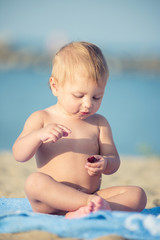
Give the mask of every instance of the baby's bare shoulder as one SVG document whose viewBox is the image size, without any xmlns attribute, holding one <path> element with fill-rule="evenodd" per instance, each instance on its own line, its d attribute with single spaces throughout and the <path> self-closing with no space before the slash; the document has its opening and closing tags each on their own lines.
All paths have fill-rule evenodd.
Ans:
<svg viewBox="0 0 160 240">
<path fill-rule="evenodd" d="M 48 109 L 42 109 L 44 110 L 39 110 L 34 112 L 30 115 L 26 121 L 25 126 L 25 128 L 32 128 L 36 129 L 37 127 L 37 129 L 43 127 L 45 122 L 45 120 L 49 114 L 49 113 Z"/>
<path fill-rule="evenodd" d="M 44 118 L 47 113 L 45 109 L 43 110 L 39 110 L 34 112 L 29 116 L 28 121 L 40 121 Z"/>
<path fill-rule="evenodd" d="M 96 123 L 98 126 L 105 125 L 107 125 L 105 126 L 109 125 L 108 121 L 103 115 L 99 114 L 95 114 L 91 116 L 91 121 L 96 122 Z"/>
<path fill-rule="evenodd" d="M 35 112 L 31 114 L 29 118 L 34 119 L 40 119 L 38 120 L 43 119 L 48 116 L 51 115 L 52 107 L 48 107 L 48 108 L 41 110 L 35 111 Z"/>
</svg>

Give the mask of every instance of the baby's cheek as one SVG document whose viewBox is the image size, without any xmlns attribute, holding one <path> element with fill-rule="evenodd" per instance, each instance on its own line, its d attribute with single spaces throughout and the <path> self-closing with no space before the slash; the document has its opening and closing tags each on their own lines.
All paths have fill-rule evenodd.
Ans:
<svg viewBox="0 0 160 240">
<path fill-rule="evenodd" d="M 78 109 L 76 105 L 72 104 L 70 103 L 72 102 L 68 102 L 65 104 L 66 106 L 67 113 L 68 112 L 72 114 L 73 114 L 77 113 L 77 109 Z"/>
</svg>

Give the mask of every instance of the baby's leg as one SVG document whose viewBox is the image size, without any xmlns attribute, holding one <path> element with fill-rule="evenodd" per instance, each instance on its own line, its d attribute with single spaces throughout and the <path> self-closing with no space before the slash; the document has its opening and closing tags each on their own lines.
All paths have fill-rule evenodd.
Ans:
<svg viewBox="0 0 160 240">
<path fill-rule="evenodd" d="M 88 214 L 91 210 L 92 212 L 92 207 L 90 203 L 94 195 L 81 192 L 75 189 L 58 182 L 49 176 L 45 174 L 37 172 L 30 175 L 26 182 L 25 187 L 26 194 L 31 204 L 33 211 L 37 212 L 46 213 L 58 213 L 59 211 L 70 212 L 76 211 L 78 209 L 82 207 L 87 206 L 87 208 L 83 209 L 83 214 Z M 96 206 L 94 206 L 94 207 L 96 211 Z"/>
<path fill-rule="evenodd" d="M 105 189 L 100 190 L 96 193 L 108 202 L 112 210 L 127 211 L 142 211 L 145 207 L 147 200 L 144 190 L 139 187 L 133 186 L 122 186 L 118 187 L 113 187 Z"/>
<path fill-rule="evenodd" d="M 25 187 L 25 191 L 28 198 L 31 204 L 33 211 L 37 212 L 46 213 L 55 213 L 60 210 L 63 211 L 74 211 L 83 206 L 87 205 L 87 204 L 89 200 L 88 199 L 90 195 L 86 194 L 75 189 L 58 182 L 49 176 L 45 174 L 37 172 L 30 175 L 26 182 Z"/>
</svg>

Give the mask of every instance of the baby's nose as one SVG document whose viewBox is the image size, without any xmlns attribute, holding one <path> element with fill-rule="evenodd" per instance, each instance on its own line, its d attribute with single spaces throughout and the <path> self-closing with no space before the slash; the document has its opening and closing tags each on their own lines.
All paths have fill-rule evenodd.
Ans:
<svg viewBox="0 0 160 240">
<path fill-rule="evenodd" d="M 86 108 L 90 108 L 92 105 L 92 100 L 88 98 L 86 98 L 83 103 L 83 106 Z"/>
</svg>

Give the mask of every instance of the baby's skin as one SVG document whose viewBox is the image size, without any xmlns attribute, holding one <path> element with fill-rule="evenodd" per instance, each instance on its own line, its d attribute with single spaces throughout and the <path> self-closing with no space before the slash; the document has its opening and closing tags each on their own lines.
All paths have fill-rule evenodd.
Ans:
<svg viewBox="0 0 160 240">
<path fill-rule="evenodd" d="M 78 71 L 74 78 L 74 82 L 67 79 L 65 85 L 58 84 L 54 77 L 50 77 L 50 84 L 52 92 L 57 98 L 57 103 L 50 107 L 32 114 L 27 120 L 23 130 L 13 146 L 13 151 L 15 159 L 20 162 L 24 162 L 29 160 L 35 155 L 37 166 L 37 171 L 28 177 L 25 186 L 25 192 L 31 204 L 33 211 L 52 214 L 57 214 L 61 211 L 67 213 L 65 218 L 73 218 L 82 217 L 89 213 L 101 210 L 141 211 L 144 207 L 146 203 L 146 196 L 144 192 L 141 188 L 134 186 L 120 186 L 100 189 L 102 174 L 108 175 L 115 173 L 118 169 L 120 165 L 120 159 L 112 137 L 112 132 L 109 124 L 105 117 L 96 113 L 100 107 L 104 92 L 106 82 L 101 80 L 99 84 L 89 78 L 86 72 Z"/>
<path fill-rule="evenodd" d="M 46 138 L 42 132 L 42 138 L 43 143 L 37 150 L 36 155 L 36 159 L 38 168 L 38 172 L 44 173 L 50 176 L 55 180 L 59 182 L 62 182 L 67 185 L 83 191 L 87 193 L 92 193 L 99 189 L 100 185 L 102 170 L 101 168 L 105 168 L 106 161 L 104 159 L 99 153 L 98 135 L 99 129 L 96 125 L 96 121 L 98 121 L 99 116 L 95 115 L 88 118 L 84 121 L 77 119 L 73 121 L 68 122 L 67 124 L 61 120 L 61 124 L 51 123 L 53 124 L 48 124 L 51 120 L 50 118 L 46 124 L 46 129 L 41 129 L 49 132 L 58 131 L 58 136 L 54 136 L 52 141 Z M 100 159 L 94 163 L 90 163 L 87 159 L 93 155 Z M 52 109 L 47 109 L 46 111 L 41 114 L 47 115 L 47 112 Z M 93 168 L 97 168 L 95 173 Z M 67 127 L 64 125 L 65 123 Z"/>
</svg>

